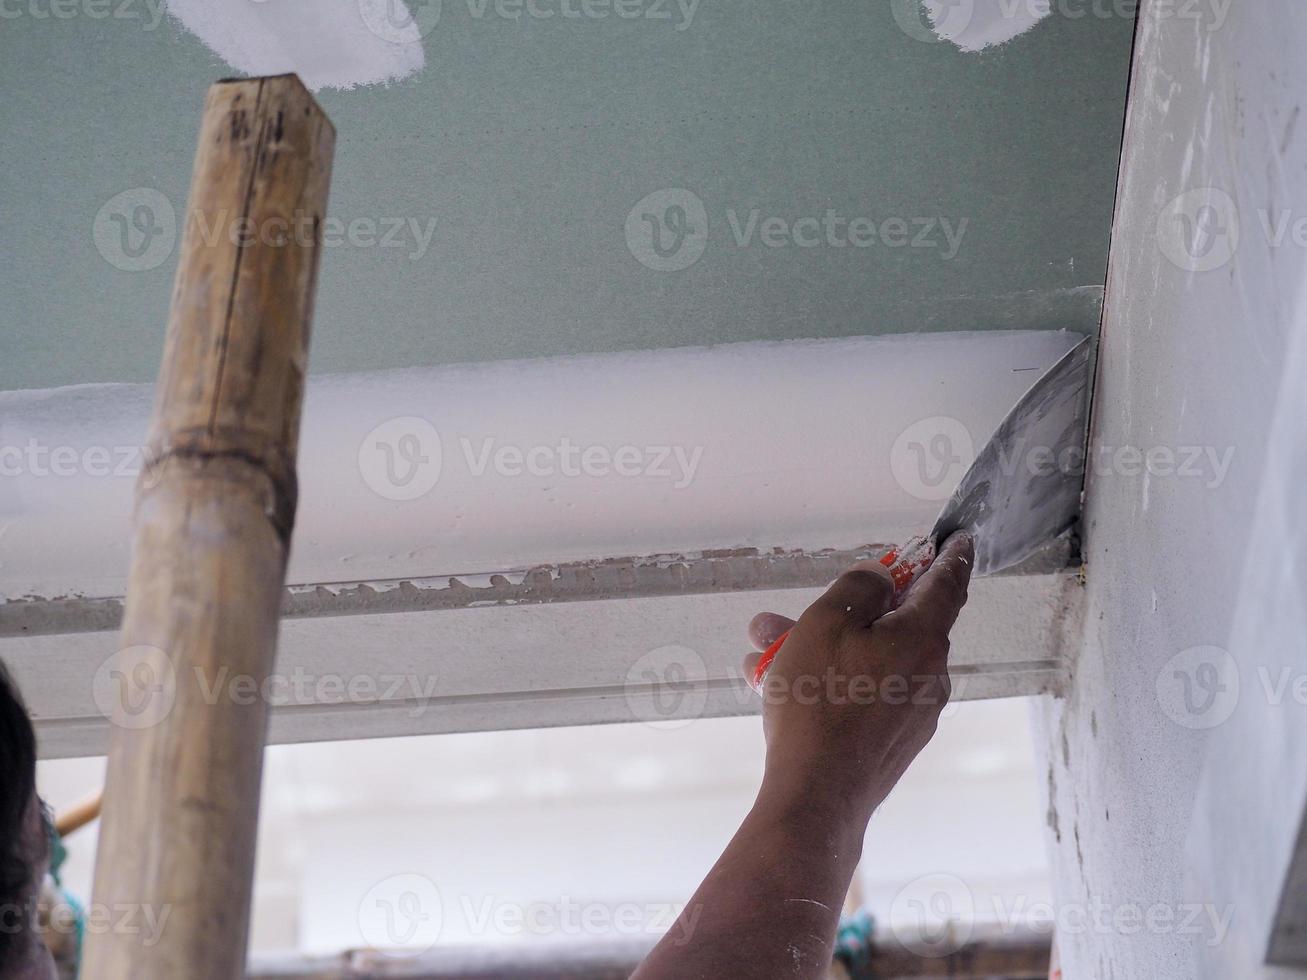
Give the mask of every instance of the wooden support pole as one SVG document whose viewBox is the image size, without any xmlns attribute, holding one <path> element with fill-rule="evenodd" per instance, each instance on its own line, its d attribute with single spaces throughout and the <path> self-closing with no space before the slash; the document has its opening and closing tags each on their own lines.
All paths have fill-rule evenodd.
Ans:
<svg viewBox="0 0 1307 980">
<path fill-rule="evenodd" d="M 334 143 L 334 128 L 295 75 L 219 82 L 210 88 L 205 103 L 149 441 L 149 463 L 138 482 L 132 559 L 121 647 L 109 674 L 118 684 L 94 892 L 94 906 L 141 923 L 149 915 L 162 929 L 90 929 L 83 976 L 95 980 L 236 980 L 244 973 L 262 760 L 268 708 L 265 683 L 272 670 L 288 547 L 296 501 L 295 460 L 312 308 Z"/>
</svg>

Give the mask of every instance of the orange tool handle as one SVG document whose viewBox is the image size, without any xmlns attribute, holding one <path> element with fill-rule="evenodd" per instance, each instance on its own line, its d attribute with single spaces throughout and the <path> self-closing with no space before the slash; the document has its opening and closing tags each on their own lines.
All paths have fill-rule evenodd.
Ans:
<svg viewBox="0 0 1307 980">
<path fill-rule="evenodd" d="M 934 557 L 934 547 L 928 539 L 915 538 L 902 548 L 892 548 L 880 559 L 880 563 L 888 569 L 894 585 L 894 608 L 898 607 L 913 582 L 929 565 Z M 786 630 L 762 653 L 750 679 L 751 686 L 760 693 L 767 672 L 790 632 Z"/>
</svg>

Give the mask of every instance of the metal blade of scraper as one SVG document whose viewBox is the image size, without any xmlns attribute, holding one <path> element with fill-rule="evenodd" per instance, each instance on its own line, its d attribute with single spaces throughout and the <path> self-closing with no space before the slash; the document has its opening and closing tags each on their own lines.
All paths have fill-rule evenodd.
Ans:
<svg viewBox="0 0 1307 980">
<path fill-rule="evenodd" d="M 901 547 L 891 549 L 881 560 L 894 582 L 896 606 L 933 559 L 936 547 L 957 529 L 970 531 L 976 548 L 973 574 L 990 574 L 1019 563 L 1069 528 L 1079 515 L 1085 456 L 1088 376 L 1090 345 L 1087 337 L 1074 346 L 1032 386 L 1009 413 L 967 471 L 927 537 L 917 537 Z M 761 691 L 766 673 L 788 635 L 786 630 L 759 657 L 749 683 Z"/>
<path fill-rule="evenodd" d="M 941 512 L 930 538 L 938 545 L 956 530 L 970 531 L 975 543 L 975 574 L 990 574 L 1019 563 L 1070 527 L 1079 515 L 1084 472 L 1090 344 L 1087 337 L 1070 350 L 1032 386 L 1009 413 L 976 458 Z"/>
</svg>

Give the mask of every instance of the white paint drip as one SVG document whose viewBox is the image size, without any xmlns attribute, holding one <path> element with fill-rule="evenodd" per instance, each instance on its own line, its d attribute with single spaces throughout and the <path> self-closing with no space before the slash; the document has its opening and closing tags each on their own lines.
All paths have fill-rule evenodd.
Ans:
<svg viewBox="0 0 1307 980">
<path fill-rule="evenodd" d="M 350 89 L 360 85 L 393 82 L 423 69 L 425 60 L 421 39 L 434 27 L 439 5 L 426 5 L 415 18 L 402 0 L 263 0 L 167 0 L 167 11 L 236 71 L 256 75 L 272 75 L 295 72 L 309 89 L 335 88 Z"/>
<path fill-rule="evenodd" d="M 1001 45 L 1025 33 L 1051 14 L 1051 0 L 922 0 L 922 4 L 935 32 L 939 37 L 952 43 L 964 52 L 978 52 L 991 47 Z"/>
</svg>

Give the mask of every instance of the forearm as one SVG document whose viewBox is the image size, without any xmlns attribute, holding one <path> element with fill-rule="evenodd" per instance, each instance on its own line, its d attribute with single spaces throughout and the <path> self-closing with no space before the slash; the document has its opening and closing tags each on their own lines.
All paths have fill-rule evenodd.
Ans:
<svg viewBox="0 0 1307 980">
<path fill-rule="evenodd" d="M 947 666 L 948 634 L 964 602 L 975 550 L 967 534 L 954 534 L 896 609 L 894 578 L 878 563 L 862 563 L 843 575 L 795 621 L 769 612 L 755 617 L 748 632 L 757 652 L 745 660 L 745 672 L 754 677 L 762 652 L 779 643 L 763 687 L 767 756 L 763 788 L 745 821 L 674 926 L 632 976 L 632 980 L 682 980 L 785 977 L 818 980 L 829 972 L 840 910 L 858 862 L 869 817 L 931 737 L 950 694 Z M 929 678 L 911 698 L 873 696 L 885 682 Z"/>
<path fill-rule="evenodd" d="M 833 794 L 781 792 L 765 785 L 751 811 L 674 926 L 636 972 L 631 980 L 718 978 L 826 977 L 830 967 L 840 911 L 859 858 L 868 815 Z"/>
</svg>

